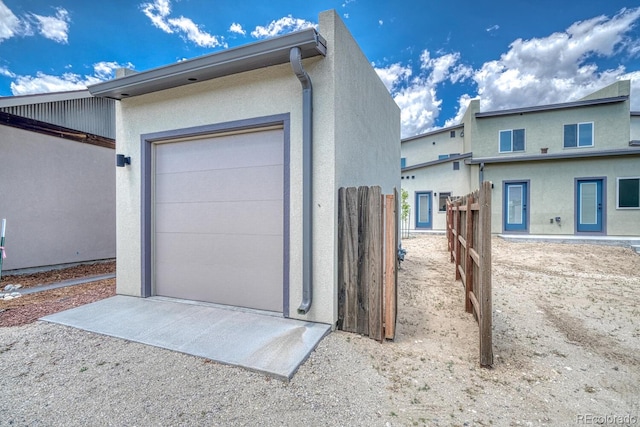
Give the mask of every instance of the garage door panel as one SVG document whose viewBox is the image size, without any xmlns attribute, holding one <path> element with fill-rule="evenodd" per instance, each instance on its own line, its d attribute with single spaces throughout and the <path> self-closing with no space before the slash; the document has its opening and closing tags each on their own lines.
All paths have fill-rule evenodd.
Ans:
<svg viewBox="0 0 640 427">
<path fill-rule="evenodd" d="M 284 287 L 283 279 L 284 259 L 284 217 L 287 209 L 284 205 L 284 134 L 282 130 L 161 143 L 154 147 L 153 278 L 153 292 L 157 295 L 240 306 L 282 312 Z"/>
<path fill-rule="evenodd" d="M 199 203 L 188 210 L 183 203 L 167 203 L 158 205 L 155 215 L 155 221 L 156 232 L 167 233 L 245 234 L 258 235 L 271 235 L 282 236 L 283 222 L 283 205 L 281 200 L 270 201 L 211 202 Z"/>
<path fill-rule="evenodd" d="M 156 171 L 158 174 L 218 169 L 243 168 L 264 165 L 283 165 L 283 130 L 275 130 L 222 137 L 203 139 L 199 140 L 157 145 L 156 164 Z"/>
<path fill-rule="evenodd" d="M 254 236 L 246 235 L 226 236 L 201 234 L 194 235 L 157 233 L 156 237 L 157 245 L 156 259 L 171 261 L 156 264 L 155 290 L 157 295 L 205 301 L 214 301 L 218 303 L 278 311 L 282 311 L 283 290 L 282 245 L 282 238 L 278 236 Z"/>
<path fill-rule="evenodd" d="M 186 173 L 156 175 L 156 203 L 177 202 L 197 202 L 251 200 L 282 200 L 283 194 L 283 166 L 279 166 L 267 166 L 245 169 L 221 170 L 214 170 Z"/>
</svg>

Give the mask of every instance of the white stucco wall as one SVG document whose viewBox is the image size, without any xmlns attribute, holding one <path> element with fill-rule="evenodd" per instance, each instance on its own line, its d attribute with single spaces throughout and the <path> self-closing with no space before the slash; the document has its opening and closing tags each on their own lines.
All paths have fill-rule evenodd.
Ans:
<svg viewBox="0 0 640 427">
<path fill-rule="evenodd" d="M 433 196 L 433 194 L 439 194 L 445 192 L 451 193 L 452 196 L 462 196 L 470 193 L 469 186 L 470 175 L 472 168 L 464 164 L 464 159 L 457 160 L 461 169 L 453 171 L 453 162 L 450 161 L 427 167 L 407 171 L 402 174 L 402 188 L 408 192 L 408 197 L 407 201 L 411 208 L 409 230 L 416 230 L 416 192 L 421 192 L 432 191 L 432 225 L 431 231 L 446 231 L 446 216 L 445 212 L 439 212 L 438 207 L 438 203 L 439 197 Z"/>
<path fill-rule="evenodd" d="M 427 133 L 413 138 L 403 140 L 401 148 L 402 153 L 401 156 L 406 159 L 406 167 L 411 166 L 439 159 L 439 155 L 448 155 L 453 153 L 464 154 L 464 148 L 463 144 L 464 140 L 462 133 L 464 127 L 455 127 Z M 450 136 L 451 131 L 455 131 L 455 137 Z"/>
<path fill-rule="evenodd" d="M 485 165 L 485 179 L 492 181 L 494 185 L 492 196 L 492 233 L 499 233 L 503 231 L 503 181 L 529 180 L 530 203 L 528 208 L 530 215 L 529 234 L 575 235 L 575 178 L 606 177 L 605 196 L 606 234 L 614 236 L 640 236 L 640 209 L 616 209 L 617 177 L 637 177 L 640 166 L 640 157 L 615 157 L 600 159 L 582 159 L 570 161 L 560 161 Z M 561 217 L 561 224 L 550 223 L 550 218 Z"/>
<path fill-rule="evenodd" d="M 6 240 L 7 256 L 3 263 L 3 270 L 19 269 L 115 258 L 115 169 L 113 149 L 68 140 L 6 126 L 0 126 L 0 157 L 2 161 L 0 176 L 0 219 L 7 218 Z"/>
<path fill-rule="evenodd" d="M 319 32 L 327 41 L 327 56 L 311 58 L 302 62 L 313 83 L 313 304 L 308 314 L 301 316 L 297 312 L 302 296 L 302 88 L 289 63 L 126 99 L 117 106 L 117 151 L 132 157 L 132 166 L 119 169 L 117 175 L 118 201 L 117 207 L 118 217 L 118 293 L 141 296 L 140 186 L 141 180 L 140 157 L 140 135 L 144 134 L 287 113 L 290 119 L 290 317 L 333 324 L 337 319 L 336 271 L 337 259 L 336 200 L 338 187 L 342 185 L 383 185 L 386 191 L 399 181 L 399 110 L 393 108 L 375 86 L 369 95 L 367 86 L 351 86 L 361 81 L 370 85 L 373 69 L 363 56 L 350 65 L 348 74 L 340 61 L 347 61 L 355 43 L 333 11 L 320 14 Z M 382 150 L 376 149 L 397 134 L 396 147 Z M 382 134 L 371 141 L 358 137 L 358 131 L 370 138 L 376 132 Z M 351 110 L 355 102 L 367 103 L 368 108 Z M 374 126 L 368 130 L 364 123 L 370 118 Z M 384 170 L 392 164 L 398 165 L 396 169 Z M 357 99 L 366 95 L 365 101 Z M 388 125 L 391 129 L 380 129 Z"/>
</svg>

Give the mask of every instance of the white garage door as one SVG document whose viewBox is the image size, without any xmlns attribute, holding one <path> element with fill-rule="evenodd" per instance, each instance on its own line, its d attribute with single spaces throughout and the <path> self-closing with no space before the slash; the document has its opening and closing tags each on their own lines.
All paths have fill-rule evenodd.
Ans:
<svg viewBox="0 0 640 427">
<path fill-rule="evenodd" d="M 154 293 L 158 295 L 282 312 L 283 308 L 283 164 L 283 130 L 263 130 L 263 131 L 159 144 L 155 146 L 154 255 Z"/>
</svg>

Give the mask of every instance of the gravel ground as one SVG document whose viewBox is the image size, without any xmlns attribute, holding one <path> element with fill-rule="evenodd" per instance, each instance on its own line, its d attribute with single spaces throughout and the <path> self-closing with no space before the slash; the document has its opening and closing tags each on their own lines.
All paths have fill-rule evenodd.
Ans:
<svg viewBox="0 0 640 427">
<path fill-rule="evenodd" d="M 0 329 L 0 426 L 94 426 L 243 425 L 376 426 L 569 425 L 590 424 L 616 417 L 617 425 L 639 425 L 640 391 L 640 277 L 640 257 L 629 249 L 605 246 L 519 243 L 493 239 L 494 369 L 483 369 L 478 366 L 478 328 L 472 316 L 464 312 L 462 285 L 454 281 L 444 236 L 421 236 L 403 241 L 408 253 L 399 275 L 399 310 L 396 341 L 382 344 L 354 334 L 335 332 L 326 337 L 289 383 L 244 370 L 177 353 L 43 322 Z"/>
</svg>

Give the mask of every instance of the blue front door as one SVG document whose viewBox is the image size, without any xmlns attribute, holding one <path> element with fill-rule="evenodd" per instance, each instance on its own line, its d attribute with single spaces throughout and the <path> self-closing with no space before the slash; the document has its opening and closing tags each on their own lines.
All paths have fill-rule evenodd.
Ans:
<svg viewBox="0 0 640 427">
<path fill-rule="evenodd" d="M 589 179 L 587 180 L 577 180 L 577 205 L 576 220 L 578 232 L 603 232 L 603 179 Z"/>
<path fill-rule="evenodd" d="M 503 211 L 504 231 L 516 231 L 520 232 L 527 231 L 528 219 L 527 211 L 528 191 L 528 182 L 511 182 L 504 184 L 504 193 L 503 198 L 504 202 Z"/>
<path fill-rule="evenodd" d="M 416 192 L 416 228 L 432 228 L 432 192 Z"/>
</svg>

